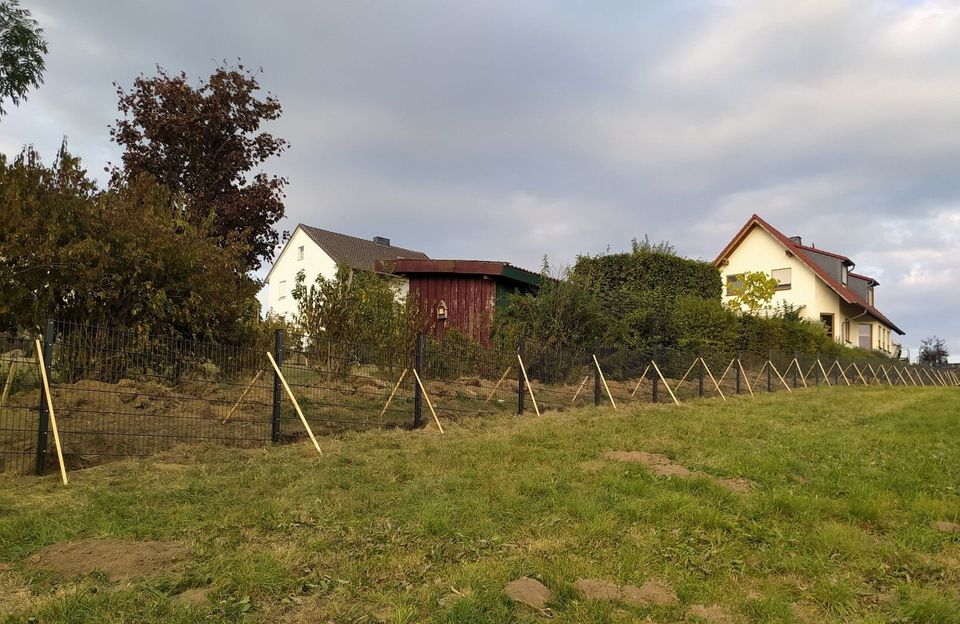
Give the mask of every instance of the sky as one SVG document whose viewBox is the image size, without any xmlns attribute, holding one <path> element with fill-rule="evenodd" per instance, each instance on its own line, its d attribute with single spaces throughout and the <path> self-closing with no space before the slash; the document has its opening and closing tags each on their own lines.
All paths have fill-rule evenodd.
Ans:
<svg viewBox="0 0 960 624">
<path fill-rule="evenodd" d="M 94 175 L 120 156 L 107 131 L 118 115 L 114 82 L 128 88 L 138 73 L 153 74 L 157 65 L 200 79 L 225 60 L 262 68 L 260 83 L 280 100 L 284 113 L 268 130 L 291 141 L 289 150 L 263 167 L 288 178 L 284 231 L 300 222 L 366 238 L 379 235 L 434 257 L 503 260 L 538 270 L 545 255 L 555 267 L 574 262 L 577 255 L 629 249 L 631 238 L 667 239 L 682 255 L 712 260 L 753 212 L 785 233 L 853 258 L 857 271 L 877 278 L 876 306 L 907 332 L 902 344 L 914 357 L 921 339 L 934 333 L 945 338 L 960 361 L 960 14 L 960 2 L 727 1 L 609 2 L 516 0 L 286 2 L 282 0 L 205 2 L 126 0 L 77 2 L 21 0 L 45 29 L 49 47 L 45 84 L 0 122 L 0 150 L 9 155 L 32 143 L 49 161 L 64 137 Z"/>
</svg>

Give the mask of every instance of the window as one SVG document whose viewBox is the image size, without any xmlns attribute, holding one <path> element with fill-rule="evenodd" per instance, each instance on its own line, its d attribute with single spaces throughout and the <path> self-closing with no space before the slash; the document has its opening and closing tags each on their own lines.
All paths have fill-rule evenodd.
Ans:
<svg viewBox="0 0 960 624">
<path fill-rule="evenodd" d="M 834 338 L 834 314 L 820 314 L 820 321 L 824 326 L 826 334 L 832 339 Z"/>
<path fill-rule="evenodd" d="M 779 282 L 778 283 L 777 290 L 789 290 L 791 287 L 791 268 L 782 268 L 780 269 L 775 269 L 771 271 L 771 277 Z"/>
<path fill-rule="evenodd" d="M 868 288 L 868 295 L 867 300 L 870 305 L 874 305 L 874 289 L 872 286 Z"/>
<path fill-rule="evenodd" d="M 859 347 L 863 349 L 871 349 L 872 347 L 873 328 L 872 324 L 866 323 L 859 323 Z"/>
<path fill-rule="evenodd" d="M 726 279 L 726 295 L 730 296 L 740 295 L 743 287 L 743 274 L 736 274 L 734 275 L 728 275 Z"/>
<path fill-rule="evenodd" d="M 286 281 L 280 281 L 278 284 L 278 290 L 279 294 L 278 296 L 278 300 L 282 300 L 286 299 Z"/>
<path fill-rule="evenodd" d="M 842 264 L 841 267 L 841 282 L 845 287 L 848 282 L 848 270 L 847 266 Z"/>
<path fill-rule="evenodd" d="M 844 321 L 842 325 L 842 338 L 845 343 L 850 343 L 850 321 Z"/>
<path fill-rule="evenodd" d="M 304 259 L 304 246 L 299 246 L 298 249 L 298 260 L 301 261 Z"/>
</svg>

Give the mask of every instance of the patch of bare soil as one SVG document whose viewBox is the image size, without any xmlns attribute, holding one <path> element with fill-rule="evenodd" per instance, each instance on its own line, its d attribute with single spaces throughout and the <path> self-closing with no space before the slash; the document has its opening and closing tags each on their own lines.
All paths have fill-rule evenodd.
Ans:
<svg viewBox="0 0 960 624">
<path fill-rule="evenodd" d="M 733 621 L 729 614 L 721 607 L 717 605 L 706 606 L 702 605 L 694 605 L 689 608 L 689 613 L 692 617 L 697 618 L 711 624 L 727 624 Z"/>
<path fill-rule="evenodd" d="M 508 597 L 515 601 L 532 607 L 536 609 L 543 609 L 552 596 L 551 591 L 545 586 L 537 580 L 527 577 L 522 577 L 506 584 L 504 590 Z"/>
<path fill-rule="evenodd" d="M 628 585 L 620 586 L 614 583 L 597 579 L 579 579 L 575 584 L 576 589 L 585 596 L 597 600 L 606 600 L 617 601 L 639 606 L 653 605 L 658 606 L 672 606 L 678 604 L 679 600 L 676 594 L 670 587 L 655 581 L 648 581 L 639 587 Z"/>
<path fill-rule="evenodd" d="M 960 524 L 955 523 L 947 521 L 937 521 L 932 524 L 932 526 L 935 530 L 946 533 L 953 533 L 960 532 Z"/>
<path fill-rule="evenodd" d="M 160 541 L 132 541 L 109 538 L 103 539 L 93 538 L 55 544 L 42 549 L 28 558 L 28 564 L 35 569 L 53 572 L 65 576 L 82 575 L 100 571 L 113 581 L 128 580 L 160 574 L 178 569 L 188 557 L 187 549 L 176 543 Z"/>
<path fill-rule="evenodd" d="M 668 586 L 655 581 L 645 581 L 638 591 L 638 597 L 650 604 L 661 606 L 671 606 L 679 604 L 679 600 L 674 590 Z"/>
<path fill-rule="evenodd" d="M 648 467 L 656 476 L 683 478 L 706 478 L 733 492 L 742 493 L 747 493 L 756 487 L 755 482 L 742 478 L 718 478 L 703 472 L 691 470 L 681 465 L 673 463 L 666 455 L 641 451 L 609 451 L 604 454 L 605 459 L 638 463 Z"/>
<path fill-rule="evenodd" d="M 185 591 L 176 596 L 176 600 L 184 604 L 198 606 L 202 606 L 207 605 L 211 591 L 211 588 L 193 588 Z"/>
<path fill-rule="evenodd" d="M 731 491 L 738 493 L 748 493 L 756 487 L 757 487 L 755 483 L 747 479 L 741 478 L 724 478 L 716 480 L 720 485 Z"/>
<path fill-rule="evenodd" d="M 647 466 L 660 465 L 668 465 L 672 463 L 670 459 L 665 455 L 640 451 L 608 451 L 603 455 L 610 460 L 623 461 L 640 463 Z"/>
</svg>

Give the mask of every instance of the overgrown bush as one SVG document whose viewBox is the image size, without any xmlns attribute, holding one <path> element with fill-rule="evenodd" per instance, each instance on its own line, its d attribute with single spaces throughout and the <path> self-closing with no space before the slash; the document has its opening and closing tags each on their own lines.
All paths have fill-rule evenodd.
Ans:
<svg viewBox="0 0 960 624">
<path fill-rule="evenodd" d="M 412 350 L 416 336 L 423 326 L 423 320 L 413 301 L 408 297 L 398 297 L 398 282 L 389 277 L 365 271 L 355 271 L 341 265 L 332 280 L 320 275 L 312 285 L 306 285 L 304 272 L 298 273 L 293 296 L 299 306 L 295 324 L 305 338 L 305 350 L 328 371 L 344 372 L 353 366 L 369 363 L 399 365 Z"/>
</svg>

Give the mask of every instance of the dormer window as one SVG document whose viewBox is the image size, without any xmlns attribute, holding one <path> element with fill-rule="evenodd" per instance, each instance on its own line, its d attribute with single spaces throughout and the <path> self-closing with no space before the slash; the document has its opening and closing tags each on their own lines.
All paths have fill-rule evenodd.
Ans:
<svg viewBox="0 0 960 624">
<path fill-rule="evenodd" d="M 845 265 L 841 265 L 841 282 L 845 287 L 848 283 L 848 267 Z"/>
</svg>

